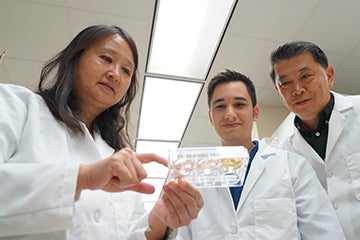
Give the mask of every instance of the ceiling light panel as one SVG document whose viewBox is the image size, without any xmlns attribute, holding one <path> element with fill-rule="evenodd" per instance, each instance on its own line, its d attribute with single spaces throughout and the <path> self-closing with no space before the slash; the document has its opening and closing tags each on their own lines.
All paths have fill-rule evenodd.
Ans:
<svg viewBox="0 0 360 240">
<path fill-rule="evenodd" d="M 163 78 L 145 77 L 139 126 L 137 139 L 165 140 L 172 141 L 180 141 L 188 122 L 202 87 L 203 83 L 180 81 Z"/>
<path fill-rule="evenodd" d="M 154 29 L 153 39 L 148 64 L 148 73 L 185 77 L 195 79 L 205 79 L 209 68 L 236 1 L 232 0 L 170 0 L 159 1 Z"/>
<path fill-rule="evenodd" d="M 143 94 L 139 125 L 138 135 L 137 139 L 148 139 L 176 141 L 180 141 L 190 117 L 203 84 L 201 83 L 180 81 L 162 78 L 146 77 L 145 78 Z"/>
</svg>

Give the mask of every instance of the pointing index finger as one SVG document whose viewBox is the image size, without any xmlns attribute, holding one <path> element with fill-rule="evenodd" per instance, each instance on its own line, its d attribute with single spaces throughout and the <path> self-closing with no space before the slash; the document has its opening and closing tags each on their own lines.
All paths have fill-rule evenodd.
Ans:
<svg viewBox="0 0 360 240">
<path fill-rule="evenodd" d="M 145 153 L 139 154 L 141 153 L 136 153 L 136 157 L 140 160 L 141 163 L 145 163 L 156 162 L 161 164 L 167 167 L 168 165 L 168 160 L 156 154 L 152 153 Z"/>
</svg>

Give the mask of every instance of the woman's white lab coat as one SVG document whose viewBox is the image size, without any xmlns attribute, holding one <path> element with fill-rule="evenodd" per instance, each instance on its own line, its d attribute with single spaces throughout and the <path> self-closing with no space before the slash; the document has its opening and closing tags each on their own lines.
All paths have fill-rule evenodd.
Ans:
<svg viewBox="0 0 360 240">
<path fill-rule="evenodd" d="M 109 156 L 114 152 L 97 133 L 94 140 L 88 131 L 84 135 L 71 133 L 65 125 L 55 119 L 40 96 L 22 87 L 0 84 L 0 213 L 0 239 L 34 239 L 38 240 L 77 239 L 127 239 L 145 239 L 144 232 L 148 226 L 147 215 L 142 216 L 145 211 L 140 194 L 132 192 L 110 193 L 99 191 L 82 191 L 79 201 L 75 202 L 74 198 L 79 164 L 99 160 Z M 130 224 L 135 230 L 128 236 Z M 137 224 L 131 224 L 137 219 Z"/>
<path fill-rule="evenodd" d="M 291 151 L 304 155 L 309 161 L 315 171 L 322 185 L 327 191 L 344 231 L 347 240 L 356 240 L 360 239 L 360 95 L 356 96 L 343 96 L 333 92 L 335 99 L 334 107 L 329 122 L 329 128 L 325 160 L 322 160 L 312 148 L 304 139 L 295 127 L 293 135 L 286 139 L 282 147 Z"/>
<path fill-rule="evenodd" d="M 345 239 L 335 213 L 325 191 L 321 186 L 311 166 L 300 156 L 292 153 L 270 147 L 263 142 L 260 142 L 259 149 L 253 160 L 248 176 L 245 183 L 238 207 L 235 211 L 229 188 L 206 188 L 200 189 L 204 199 L 204 207 L 200 212 L 198 218 L 192 221 L 188 227 L 179 228 L 178 239 L 211 240 L 239 239 L 244 240 L 263 240 L 267 239 L 276 240 L 290 240 L 297 239 L 320 240 L 330 239 L 334 240 Z"/>
</svg>

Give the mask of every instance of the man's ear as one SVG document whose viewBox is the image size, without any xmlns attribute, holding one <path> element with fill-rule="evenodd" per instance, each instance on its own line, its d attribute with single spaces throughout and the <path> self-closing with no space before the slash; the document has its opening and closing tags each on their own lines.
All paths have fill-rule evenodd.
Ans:
<svg viewBox="0 0 360 240">
<path fill-rule="evenodd" d="M 280 96 L 280 100 L 283 101 L 283 98 L 281 93 L 277 85 L 274 83 L 273 85 L 275 90 L 277 91 Z"/>
<path fill-rule="evenodd" d="M 253 109 L 253 121 L 257 121 L 259 116 L 259 105 L 256 105 Z"/>
<path fill-rule="evenodd" d="M 327 69 L 326 67 L 326 72 L 328 83 L 329 89 L 332 89 L 334 85 L 334 73 L 335 71 L 333 66 L 332 65 L 328 65 Z"/>
<path fill-rule="evenodd" d="M 213 121 L 212 118 L 211 113 L 212 112 L 208 111 L 208 115 L 209 119 L 211 125 L 213 125 Z"/>
</svg>

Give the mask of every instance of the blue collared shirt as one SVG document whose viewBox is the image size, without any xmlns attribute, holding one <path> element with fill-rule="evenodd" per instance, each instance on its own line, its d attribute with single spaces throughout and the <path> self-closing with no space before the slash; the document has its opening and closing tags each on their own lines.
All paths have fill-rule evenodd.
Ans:
<svg viewBox="0 0 360 240">
<path fill-rule="evenodd" d="M 256 154 L 258 150 L 258 148 L 259 142 L 255 140 L 253 142 L 255 145 L 251 151 L 249 158 L 249 161 L 245 176 L 244 181 L 242 186 L 236 187 L 230 187 L 230 191 L 234 202 L 235 210 L 236 210 L 240 199 L 243 187 L 245 184 L 246 179 L 250 168 L 251 166 L 252 161 Z"/>
</svg>

